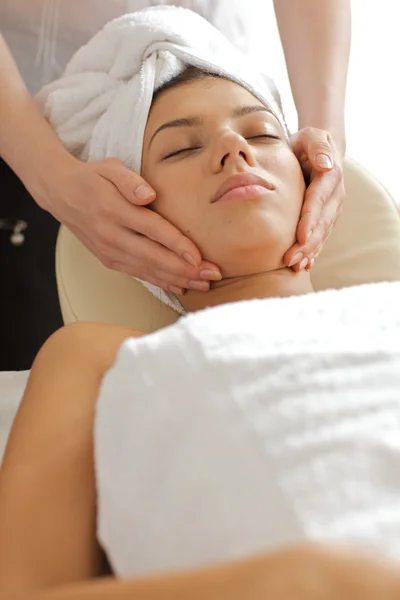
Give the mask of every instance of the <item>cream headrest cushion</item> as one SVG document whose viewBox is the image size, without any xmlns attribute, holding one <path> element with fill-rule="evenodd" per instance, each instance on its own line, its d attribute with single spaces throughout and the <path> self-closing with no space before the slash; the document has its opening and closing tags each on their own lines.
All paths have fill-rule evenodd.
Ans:
<svg viewBox="0 0 400 600">
<path fill-rule="evenodd" d="M 346 196 L 343 213 L 312 271 L 312 278 L 315 289 L 337 288 L 371 282 L 400 280 L 400 216 L 398 208 L 389 194 L 379 182 L 355 162 L 347 159 L 345 163 L 345 176 Z M 140 284 L 132 278 L 105 268 L 65 227 L 61 227 L 57 248 L 56 264 L 58 288 L 63 316 L 66 323 L 77 321 L 96 321 L 120 324 L 145 332 L 149 332 L 172 323 L 178 318 L 174 310 L 164 305 L 155 298 Z"/>
</svg>

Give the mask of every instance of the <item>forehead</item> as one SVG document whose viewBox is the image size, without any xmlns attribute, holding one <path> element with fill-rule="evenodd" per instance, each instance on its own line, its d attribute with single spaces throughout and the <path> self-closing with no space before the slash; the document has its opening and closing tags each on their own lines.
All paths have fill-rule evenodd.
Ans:
<svg viewBox="0 0 400 600">
<path fill-rule="evenodd" d="M 166 118 L 170 119 L 179 118 L 186 114 L 200 114 L 205 117 L 223 115 L 231 112 L 239 105 L 250 104 L 264 106 L 252 93 L 236 83 L 225 79 L 211 76 L 181 84 L 162 92 L 153 104 L 150 110 L 148 123 L 156 127 Z"/>
</svg>

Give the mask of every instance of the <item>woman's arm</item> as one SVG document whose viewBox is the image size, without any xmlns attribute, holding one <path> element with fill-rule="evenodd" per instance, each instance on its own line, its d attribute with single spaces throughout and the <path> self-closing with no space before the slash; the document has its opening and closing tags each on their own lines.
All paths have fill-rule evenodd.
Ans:
<svg viewBox="0 0 400 600">
<path fill-rule="evenodd" d="M 331 134 L 340 151 L 344 154 L 345 148 L 345 95 L 351 36 L 351 17 L 350 0 L 274 0 L 275 11 L 291 86 L 299 121 L 299 128 L 312 127 L 327 131 Z"/>
<path fill-rule="evenodd" d="M 297 242 L 285 253 L 284 264 L 298 271 L 304 259 L 308 259 L 307 268 L 311 268 L 321 251 L 328 236 L 340 215 L 345 195 L 343 179 L 343 163 L 346 147 L 345 120 L 345 97 L 351 34 L 351 19 L 350 0 L 274 0 L 275 11 L 293 96 L 298 114 L 298 132 L 292 136 L 293 150 L 298 159 L 309 182 L 297 230 Z"/>
<path fill-rule="evenodd" d="M 185 600 L 266 600 L 355 600 L 397 600 L 400 596 L 400 571 L 351 551 L 337 551 L 312 544 L 286 549 L 244 561 L 180 574 L 172 574 L 133 581 L 87 581 L 103 574 L 103 557 L 96 540 L 96 500 L 92 449 L 94 408 L 100 384 L 105 372 L 113 363 L 120 344 L 128 337 L 142 335 L 125 328 L 87 323 L 66 327 L 52 336 L 41 350 L 34 364 L 27 388 L 10 437 L 0 475 L 0 597 L 51 600 Z"/>
<path fill-rule="evenodd" d="M 127 337 L 142 335 L 126 328 L 88 323 L 69 326 L 58 331 L 46 342 L 35 360 L 24 396 L 13 427 L 0 472 L 0 597 L 5 598 L 53 586 L 90 579 L 104 573 L 104 559 L 96 540 L 95 528 L 96 516 L 96 504 L 92 446 L 94 408 L 102 378 L 115 359 L 118 348 Z"/>
<path fill-rule="evenodd" d="M 176 573 L 136 580 L 105 580 L 67 587 L 26 596 L 25 600 L 208 600 L 397 600 L 400 596 L 400 568 L 347 548 L 336 548 L 310 543 L 241 561 L 206 568 L 184 573 Z"/>
</svg>

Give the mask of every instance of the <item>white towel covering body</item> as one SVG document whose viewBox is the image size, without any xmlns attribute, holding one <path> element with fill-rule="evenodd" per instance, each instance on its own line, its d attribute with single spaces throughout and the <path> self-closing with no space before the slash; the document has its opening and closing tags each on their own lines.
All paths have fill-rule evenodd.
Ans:
<svg viewBox="0 0 400 600">
<path fill-rule="evenodd" d="M 201 566 L 274 549 L 307 539 L 351 542 L 400 559 L 400 283 L 383 283 L 293 297 L 238 302 L 191 314 L 164 330 L 123 343 L 116 362 L 103 381 L 95 421 L 95 456 L 98 493 L 98 536 L 118 576 L 133 576 Z"/>
</svg>

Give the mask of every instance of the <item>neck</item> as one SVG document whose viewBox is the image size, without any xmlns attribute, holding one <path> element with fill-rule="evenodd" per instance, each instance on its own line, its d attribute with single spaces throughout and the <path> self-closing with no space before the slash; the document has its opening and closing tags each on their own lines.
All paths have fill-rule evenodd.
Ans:
<svg viewBox="0 0 400 600">
<path fill-rule="evenodd" d="M 257 298 L 282 297 L 307 294 L 313 292 L 309 271 L 302 271 L 296 274 L 291 268 L 282 268 L 273 271 L 224 279 L 218 282 L 212 282 L 210 291 L 206 293 L 189 290 L 180 301 L 188 312 L 193 312 L 208 307 L 237 301 Z"/>
</svg>

